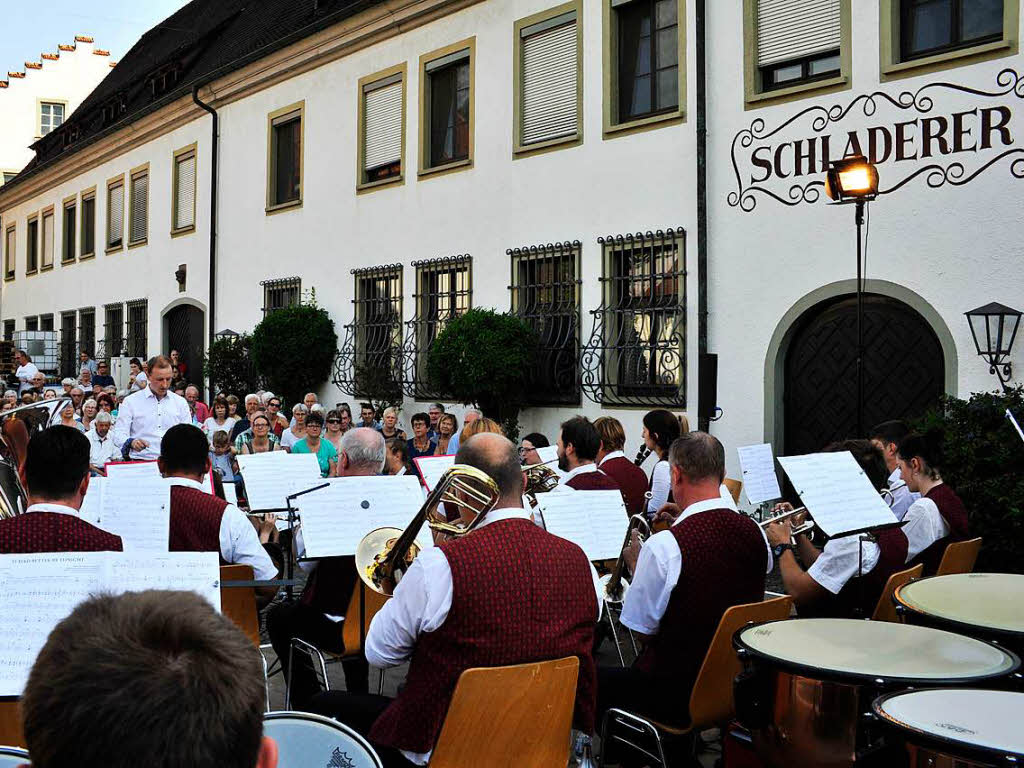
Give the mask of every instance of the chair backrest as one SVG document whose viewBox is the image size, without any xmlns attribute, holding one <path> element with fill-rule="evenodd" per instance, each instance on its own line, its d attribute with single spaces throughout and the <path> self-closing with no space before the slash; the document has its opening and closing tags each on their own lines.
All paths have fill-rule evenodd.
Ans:
<svg viewBox="0 0 1024 768">
<path fill-rule="evenodd" d="M 739 503 L 741 491 L 743 486 L 743 481 L 731 478 L 725 478 L 723 482 L 731 495 L 735 503 Z"/>
<path fill-rule="evenodd" d="M 221 613 L 235 623 L 256 646 L 260 646 L 259 617 L 254 587 L 227 587 L 221 586 Z M 222 585 L 225 581 L 251 581 L 254 577 L 253 566 L 244 564 L 234 564 L 220 566 L 220 577 Z"/>
<path fill-rule="evenodd" d="M 896 589 L 914 579 L 920 578 L 923 572 L 923 564 L 919 564 L 911 568 L 892 574 L 887 581 L 870 620 L 877 621 L 900 622 L 893 599 L 894 593 Z"/>
<path fill-rule="evenodd" d="M 982 538 L 978 537 L 967 541 L 951 543 L 947 545 L 941 561 L 935 575 L 946 575 L 972 572 L 982 545 Z"/>
<path fill-rule="evenodd" d="M 29 763 L 29 753 L 23 749 L 11 747 L 0 747 L 0 768 L 14 768 Z"/>
<path fill-rule="evenodd" d="M 345 766 L 349 768 L 382 768 L 382 762 L 370 744 L 350 727 L 329 718 L 304 712 L 279 711 L 265 714 L 263 734 L 275 740 L 279 751 L 278 768 L 309 768 L 313 766 Z"/>
<path fill-rule="evenodd" d="M 10 747 L 26 747 L 20 710 L 20 703 L 16 701 L 2 701 L 0 705 L 0 744 Z"/>
<path fill-rule="evenodd" d="M 744 604 L 731 607 L 723 614 L 704 659 L 691 693 L 689 704 L 690 730 L 701 729 L 727 722 L 734 717 L 733 680 L 741 672 L 741 666 L 732 644 L 733 635 L 742 627 L 750 623 L 788 619 L 792 611 L 792 597 L 784 596 L 757 603 Z"/>
<path fill-rule="evenodd" d="M 353 591 L 343 624 L 344 656 L 362 654 L 362 642 L 368 631 L 370 623 L 374 615 L 381 609 L 388 598 L 366 587 L 360 580 L 357 586 Z M 363 600 L 363 618 L 362 632 L 360 632 L 360 594 Z"/>
<path fill-rule="evenodd" d="M 458 681 L 438 740 L 430 760 L 430 768 L 448 768 L 483 765 L 495 768 L 526 766 L 562 766 L 567 765 L 579 664 L 578 657 L 568 657 L 563 659 L 493 668 L 472 668 L 463 672 Z"/>
</svg>

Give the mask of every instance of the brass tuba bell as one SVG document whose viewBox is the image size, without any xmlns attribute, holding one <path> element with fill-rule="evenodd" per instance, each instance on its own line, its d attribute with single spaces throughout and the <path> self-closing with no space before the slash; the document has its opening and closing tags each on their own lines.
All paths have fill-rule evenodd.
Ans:
<svg viewBox="0 0 1024 768">
<path fill-rule="evenodd" d="M 59 414 L 68 401 L 64 398 L 43 401 L 19 407 L 0 414 L 0 519 L 10 518 L 24 511 L 27 506 L 27 496 L 18 473 L 25 459 L 28 442 L 34 434 L 60 422 Z"/>
</svg>

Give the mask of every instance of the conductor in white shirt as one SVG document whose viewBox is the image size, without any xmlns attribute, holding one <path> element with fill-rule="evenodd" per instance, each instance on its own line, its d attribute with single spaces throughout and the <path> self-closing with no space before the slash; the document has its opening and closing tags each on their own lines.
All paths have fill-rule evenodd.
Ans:
<svg viewBox="0 0 1024 768">
<path fill-rule="evenodd" d="M 130 458 L 134 460 L 156 460 L 159 456 L 162 437 L 173 425 L 191 422 L 191 413 L 186 400 L 170 390 L 172 378 L 172 363 L 166 356 L 160 355 L 148 360 L 149 375 L 147 387 L 127 397 L 120 407 L 114 430 L 115 443 L 123 449 L 127 444 Z"/>
</svg>

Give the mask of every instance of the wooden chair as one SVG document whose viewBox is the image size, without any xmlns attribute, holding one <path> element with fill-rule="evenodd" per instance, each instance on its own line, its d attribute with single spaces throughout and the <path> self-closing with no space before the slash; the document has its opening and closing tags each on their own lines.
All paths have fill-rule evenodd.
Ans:
<svg viewBox="0 0 1024 768">
<path fill-rule="evenodd" d="M 743 485 L 743 481 L 730 478 L 725 478 L 723 482 L 732 497 L 734 502 L 738 504 L 740 500 L 740 496 Z"/>
<path fill-rule="evenodd" d="M 967 573 L 972 573 L 982 545 L 982 538 L 978 537 L 967 541 L 951 543 L 947 546 L 937 570 L 936 575 L 945 575 Z"/>
<path fill-rule="evenodd" d="M 265 652 L 271 646 L 261 644 L 259 612 L 256 600 L 255 587 L 227 587 L 221 586 L 221 613 L 228 618 L 252 641 L 259 651 L 263 670 L 265 690 L 265 711 L 271 711 L 269 678 L 270 672 Z M 233 581 L 251 581 L 255 578 L 252 565 L 232 564 L 220 566 L 220 575 L 221 583 Z"/>
<path fill-rule="evenodd" d="M 299 638 L 293 638 L 290 647 L 289 669 L 293 668 L 294 654 L 297 652 L 305 655 L 309 660 L 321 689 L 325 691 L 330 691 L 330 684 L 326 666 L 363 654 L 363 639 L 368 631 L 372 618 L 383 606 L 387 598 L 369 589 L 360 581 L 353 591 L 342 625 L 342 635 L 345 651 L 340 654 L 322 650 L 310 643 Z M 285 701 L 285 709 L 290 709 L 291 703 L 290 677 L 286 686 Z M 383 691 L 384 670 L 380 670 L 378 693 Z M 363 623 L 359 622 L 361 594 L 363 602 Z"/>
<path fill-rule="evenodd" d="M 430 768 L 461 768 L 484 765 L 494 768 L 511 768 L 521 766 L 564 766 L 568 763 L 571 729 L 575 701 L 579 662 L 575 656 L 550 661 L 491 668 L 474 668 L 464 671 L 459 678 L 439 737 L 430 760 Z"/>
<path fill-rule="evenodd" d="M 667 768 L 662 742 L 664 736 L 678 738 L 695 735 L 701 731 L 727 722 L 734 717 L 733 681 L 742 669 L 732 644 L 733 635 L 746 624 L 788 619 L 792 611 L 792 598 L 787 595 L 762 602 L 733 606 L 724 613 L 706 654 L 691 692 L 688 705 L 688 725 L 680 727 L 671 726 L 618 709 L 610 709 L 605 715 L 602 725 L 602 766 L 609 739 L 632 746 Z M 633 735 L 641 731 L 657 749 L 652 753 L 615 732 L 617 726 Z M 692 742 L 696 749 L 697 740 Z"/>
<path fill-rule="evenodd" d="M 923 572 L 923 563 L 916 566 L 893 574 L 888 579 L 871 618 L 871 621 L 899 622 L 900 618 L 897 613 L 893 598 L 895 590 L 914 579 L 920 578 Z"/>
<path fill-rule="evenodd" d="M 25 748 L 26 744 L 23 729 L 19 701 L 2 701 L 0 705 L 0 745 L 4 746 Z"/>
</svg>

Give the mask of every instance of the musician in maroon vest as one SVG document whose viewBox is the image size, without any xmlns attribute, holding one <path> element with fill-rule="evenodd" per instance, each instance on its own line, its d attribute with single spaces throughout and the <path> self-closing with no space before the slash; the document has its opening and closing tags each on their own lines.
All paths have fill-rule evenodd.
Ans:
<svg viewBox="0 0 1024 768">
<path fill-rule="evenodd" d="M 308 576 L 299 601 L 280 603 L 272 607 L 267 614 L 267 630 L 285 675 L 291 677 L 291 697 L 293 708 L 303 709 L 319 689 L 312 668 L 303 657 L 296 657 L 295 670 L 289 669 L 289 650 L 293 636 L 300 638 L 322 650 L 340 654 L 345 652 L 342 625 L 354 590 L 359 582 L 353 556 L 323 558 L 299 563 Z M 381 474 L 385 461 L 385 439 L 373 428 L 358 427 L 348 431 L 342 439 L 338 465 L 338 477 L 375 476 Z M 342 659 L 346 690 L 363 693 L 368 691 L 369 668 L 365 656 Z M 300 527 L 295 537 L 295 553 L 298 558 L 304 557 L 305 547 Z M 339 510 L 339 514 L 354 515 L 358 510 Z"/>
<path fill-rule="evenodd" d="M 621 490 L 617 482 L 598 468 L 596 460 L 601 443 L 599 435 L 593 424 L 586 417 L 576 416 L 562 423 L 557 445 L 558 465 L 564 475 L 558 484 L 564 488 L 575 490 Z"/>
<path fill-rule="evenodd" d="M 79 511 L 90 481 L 89 462 L 90 444 L 84 434 L 74 428 L 57 425 L 35 434 L 28 443 L 25 461 L 19 469 L 19 476 L 27 495 L 28 507 L 24 513 L 0 521 L 0 554 L 84 551 L 122 551 L 121 538 L 80 519 Z"/>
<path fill-rule="evenodd" d="M 411 660 L 405 685 L 396 699 L 331 692 L 317 695 L 311 708 L 316 712 L 330 715 L 368 735 L 387 766 L 426 765 L 438 737 L 459 675 L 468 668 L 499 666 L 577 656 L 580 661 L 574 726 L 590 734 L 594 723 L 595 669 L 591 653 L 595 622 L 600 616 L 593 568 L 578 545 L 549 534 L 531 522 L 529 513 L 522 508 L 524 481 L 515 446 L 501 435 L 482 433 L 461 444 L 455 462 L 479 468 L 493 479 L 502 493 L 497 504 L 472 533 L 421 552 L 398 585 L 393 597 L 374 618 L 366 642 L 368 659 L 375 667 L 390 668 Z M 473 514 L 460 510 L 467 523 Z"/>
<path fill-rule="evenodd" d="M 795 548 L 792 542 L 792 528 L 802 522 L 791 517 L 785 521 L 768 526 L 767 535 L 773 546 L 773 553 L 778 561 L 785 590 L 793 599 L 800 617 L 817 617 L 863 618 L 871 615 L 889 577 L 904 568 L 907 552 L 907 538 L 899 528 L 884 530 L 867 539 L 857 535 L 831 539 L 819 550 L 805 533 L 797 536 Z M 867 440 L 848 440 L 827 445 L 825 452 L 850 451 L 876 489 L 886 488 L 888 473 L 881 449 Z"/>
<path fill-rule="evenodd" d="M 634 576 L 624 602 L 620 622 L 646 639 L 645 647 L 632 668 L 600 668 L 598 679 L 598 713 L 617 707 L 667 723 L 681 725 L 694 682 L 722 615 L 733 605 L 762 601 L 766 576 L 773 564 L 766 539 L 757 523 L 738 513 L 731 499 L 723 498 L 719 490 L 725 474 L 725 452 L 719 440 L 704 432 L 689 432 L 674 440 L 668 453 L 673 495 L 681 511 L 669 529 L 655 534 L 641 547 L 636 535 L 623 555 Z"/>
<path fill-rule="evenodd" d="M 279 572 L 261 542 L 255 528 L 238 508 L 213 494 L 208 481 L 211 465 L 207 438 L 199 428 L 190 424 L 178 424 L 167 430 L 161 442 L 158 466 L 163 476 L 169 479 L 171 504 L 169 531 L 169 551 L 219 552 L 222 564 L 251 564 L 256 580 L 273 580 Z M 269 603 L 277 593 L 277 587 L 256 587 L 260 607 Z"/>
<path fill-rule="evenodd" d="M 600 439 L 600 445 L 595 462 L 600 470 L 616 481 L 621 491 L 629 515 L 642 515 L 645 510 L 645 496 L 648 489 L 648 479 L 646 473 L 638 466 L 627 458 L 623 451 L 625 443 L 625 433 L 621 423 L 617 419 L 610 417 L 600 417 L 593 422 Z"/>
<path fill-rule="evenodd" d="M 924 577 L 935 574 L 948 544 L 969 539 L 967 512 L 960 498 L 941 478 L 942 455 L 940 438 L 936 435 L 911 434 L 901 444 L 899 450 L 899 462 L 901 473 L 910 491 L 922 494 L 920 498 L 913 502 L 905 513 L 903 530 L 908 540 L 907 563 L 911 565 L 924 564 Z"/>
</svg>

